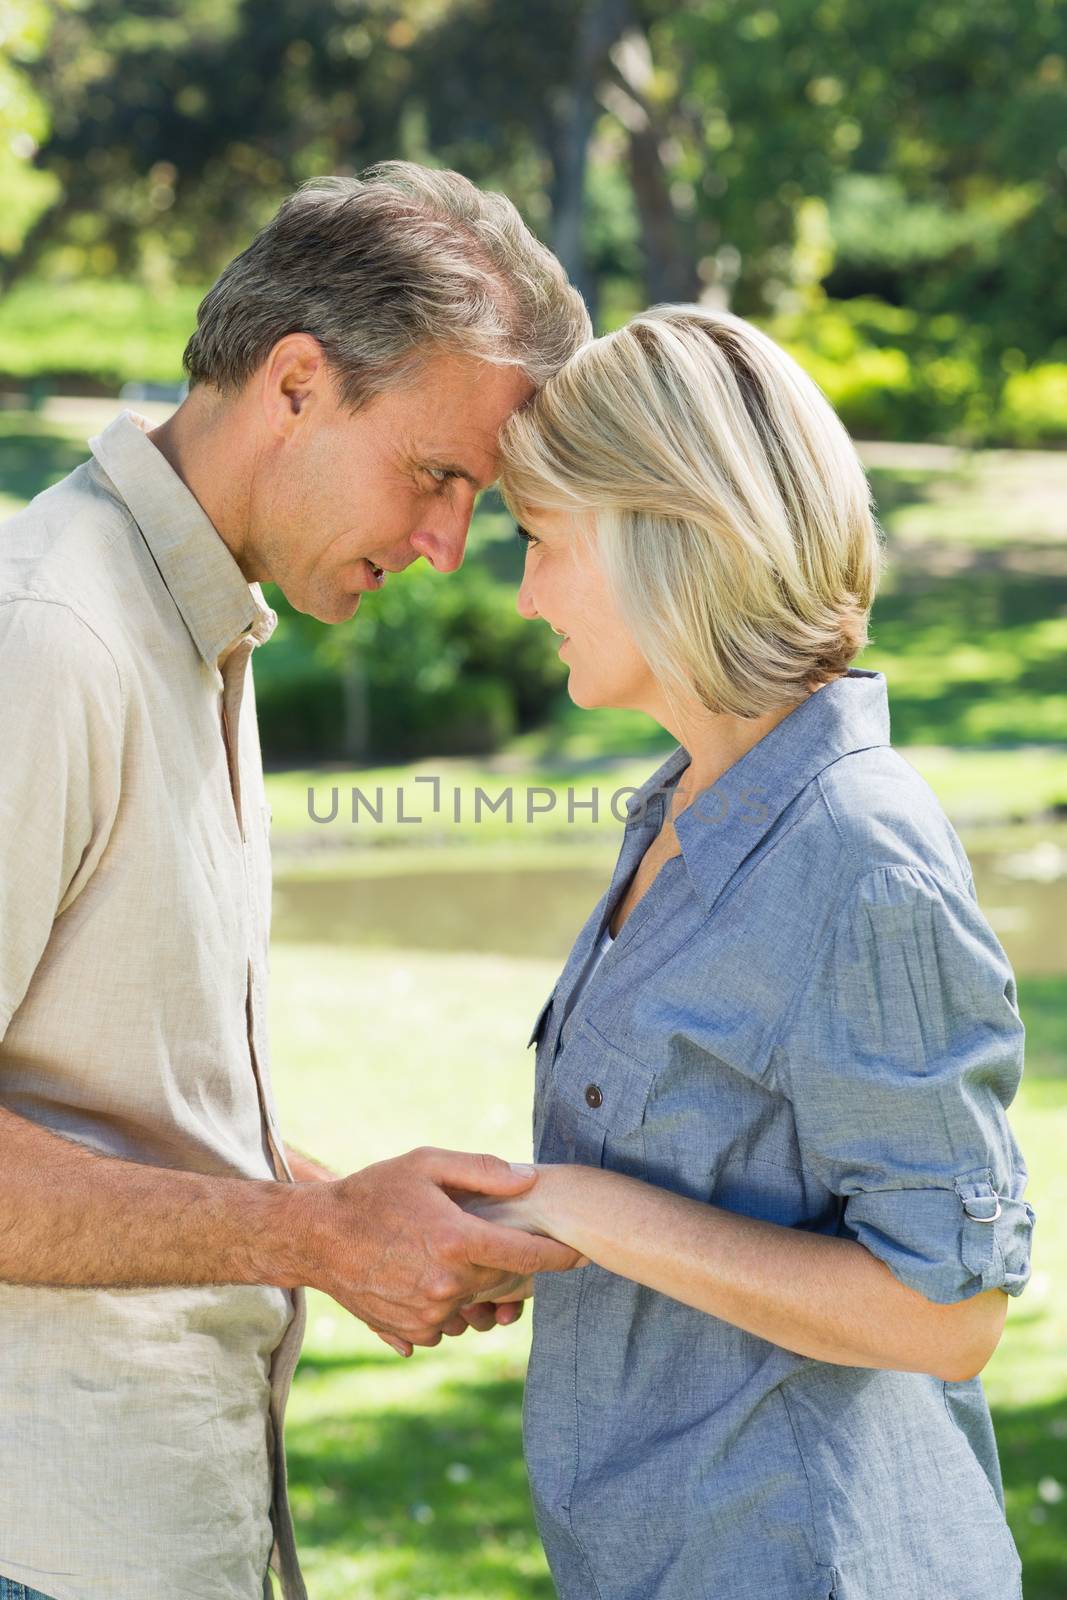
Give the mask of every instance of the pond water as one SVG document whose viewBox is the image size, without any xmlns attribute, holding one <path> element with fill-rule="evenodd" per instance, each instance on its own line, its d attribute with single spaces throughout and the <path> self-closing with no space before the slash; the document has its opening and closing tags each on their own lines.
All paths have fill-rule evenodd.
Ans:
<svg viewBox="0 0 1067 1600">
<path fill-rule="evenodd" d="M 275 875 L 274 939 L 281 942 L 320 942 L 439 951 L 464 951 L 562 959 L 608 881 L 608 869 L 575 868 L 486 868 L 410 871 L 384 875 L 304 880 Z M 971 853 L 980 904 L 1020 976 L 1067 976 L 1067 860 L 1054 861 L 1039 849 L 1025 857 Z"/>
</svg>

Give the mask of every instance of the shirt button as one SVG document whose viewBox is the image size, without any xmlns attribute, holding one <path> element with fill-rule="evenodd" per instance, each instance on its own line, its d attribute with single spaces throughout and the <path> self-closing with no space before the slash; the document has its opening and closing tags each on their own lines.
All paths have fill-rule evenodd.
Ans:
<svg viewBox="0 0 1067 1600">
<path fill-rule="evenodd" d="M 593 1109 L 597 1109 L 603 1104 L 603 1096 L 600 1087 L 595 1083 L 590 1083 L 585 1090 L 585 1100 L 589 1107 Z"/>
</svg>

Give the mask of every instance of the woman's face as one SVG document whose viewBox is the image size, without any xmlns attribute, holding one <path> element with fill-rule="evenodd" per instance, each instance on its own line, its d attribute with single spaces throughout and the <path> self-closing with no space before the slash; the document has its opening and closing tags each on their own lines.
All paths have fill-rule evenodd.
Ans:
<svg viewBox="0 0 1067 1600">
<path fill-rule="evenodd" d="M 519 614 L 530 620 L 541 618 L 563 637 L 558 653 L 569 669 L 568 693 L 575 704 L 585 708 L 606 707 L 642 710 L 655 715 L 660 698 L 652 672 L 616 606 L 600 559 L 591 515 L 579 517 L 565 511 L 531 511 L 520 530 L 527 543 L 525 571 L 517 601 Z"/>
</svg>

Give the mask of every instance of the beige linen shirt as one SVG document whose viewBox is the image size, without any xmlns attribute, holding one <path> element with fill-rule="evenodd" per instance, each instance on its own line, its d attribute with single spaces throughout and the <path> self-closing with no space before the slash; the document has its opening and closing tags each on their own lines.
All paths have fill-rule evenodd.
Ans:
<svg viewBox="0 0 1067 1600">
<path fill-rule="evenodd" d="M 0 1105 L 98 1151 L 142 1163 L 219 1175 L 289 1179 L 270 1086 L 265 1008 L 270 904 L 268 826 L 249 656 L 277 621 L 190 493 L 128 412 L 91 443 L 94 457 L 0 528 Z M 302 1294 L 257 1285 L 104 1291 L 0 1285 L 0 1573 L 62 1600 L 263 1600 L 270 1557 L 289 1600 L 304 1600 L 286 1494 L 281 1420 L 303 1329 Z"/>
</svg>

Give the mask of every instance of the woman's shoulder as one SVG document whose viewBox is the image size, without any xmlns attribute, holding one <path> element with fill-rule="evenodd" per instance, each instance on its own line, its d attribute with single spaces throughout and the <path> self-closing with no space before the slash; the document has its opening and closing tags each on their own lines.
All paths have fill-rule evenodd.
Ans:
<svg viewBox="0 0 1067 1600">
<path fill-rule="evenodd" d="M 837 868 L 835 875 L 843 884 L 854 883 L 875 868 L 910 868 L 953 889 L 973 893 L 973 876 L 964 846 L 934 791 L 913 765 L 890 744 L 848 753 L 818 774 L 814 782 L 816 792 L 801 825 L 801 833 L 820 833 L 824 850 L 832 852 Z"/>
</svg>

